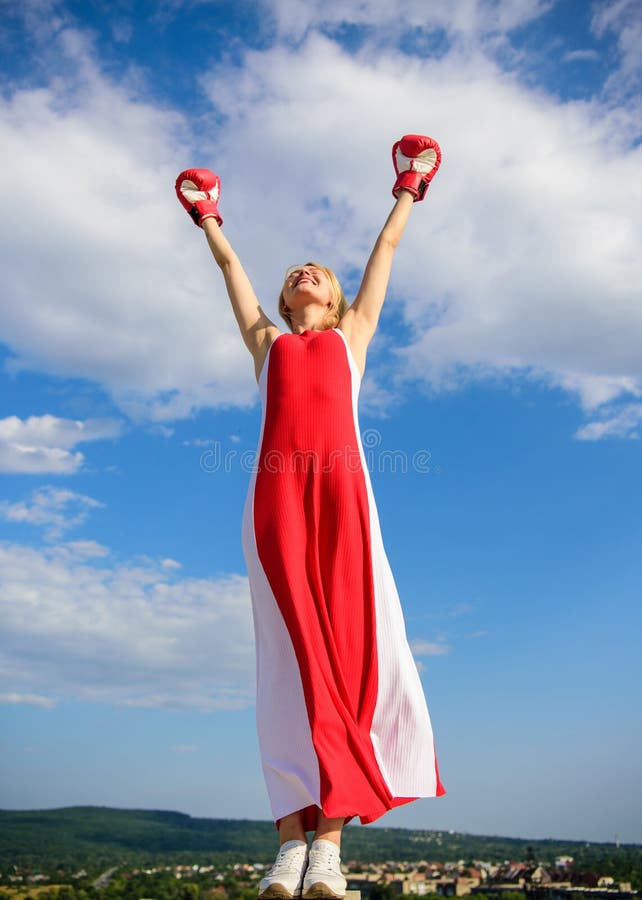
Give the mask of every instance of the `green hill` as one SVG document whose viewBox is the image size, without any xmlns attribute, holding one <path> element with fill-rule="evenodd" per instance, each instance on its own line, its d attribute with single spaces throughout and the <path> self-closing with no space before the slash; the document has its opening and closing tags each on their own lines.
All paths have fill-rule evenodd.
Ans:
<svg viewBox="0 0 642 900">
<path fill-rule="evenodd" d="M 273 822 L 196 818 L 176 812 L 116 809 L 103 807 L 71 807 L 60 809 L 33 811 L 0 811 L 0 867 L 5 871 L 13 865 L 35 869 L 59 867 L 67 870 L 82 867 L 95 873 L 114 865 L 134 865 L 179 863 L 270 862 L 277 846 L 277 834 Z M 367 862 L 390 860 L 421 860 L 438 861 L 483 859 L 496 861 L 533 859 L 551 864 L 557 855 L 572 855 L 579 866 L 620 871 L 622 865 L 642 872 L 642 845 L 622 846 L 550 839 L 542 841 L 396 828 L 351 826 L 344 833 L 342 857 Z"/>
</svg>

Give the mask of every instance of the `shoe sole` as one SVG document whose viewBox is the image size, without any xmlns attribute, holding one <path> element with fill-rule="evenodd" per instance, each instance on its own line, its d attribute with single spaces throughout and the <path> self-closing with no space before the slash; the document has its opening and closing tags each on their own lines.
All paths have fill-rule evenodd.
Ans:
<svg viewBox="0 0 642 900">
<path fill-rule="evenodd" d="M 301 896 L 301 891 L 296 891 L 293 893 L 286 888 L 285 886 L 278 883 L 276 883 L 267 887 L 263 892 L 258 895 L 258 900 L 298 900 Z"/>
<path fill-rule="evenodd" d="M 320 900 L 320 898 L 326 898 L 326 900 L 343 900 L 345 893 L 340 894 L 333 891 L 325 884 L 322 882 L 316 882 L 304 891 L 302 897 L 306 900 Z"/>
</svg>

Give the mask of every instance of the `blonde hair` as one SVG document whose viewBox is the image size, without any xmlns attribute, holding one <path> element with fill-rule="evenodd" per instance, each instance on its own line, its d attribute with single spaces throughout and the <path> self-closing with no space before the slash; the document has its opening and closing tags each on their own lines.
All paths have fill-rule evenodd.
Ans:
<svg viewBox="0 0 642 900">
<path fill-rule="evenodd" d="M 323 321 L 323 330 L 330 328 L 336 327 L 347 310 L 349 305 L 344 295 L 340 284 L 336 276 L 332 270 L 315 262 L 310 261 L 303 265 L 312 266 L 319 269 L 325 273 L 331 285 L 332 305 L 328 311 Z M 292 332 L 293 328 L 290 312 L 286 308 L 283 290 L 281 290 L 278 302 L 278 312 L 284 320 Z M 293 267 L 290 267 L 286 272 L 286 280 L 289 273 Z M 302 268 L 302 266 L 298 266 L 295 268 Z"/>
</svg>

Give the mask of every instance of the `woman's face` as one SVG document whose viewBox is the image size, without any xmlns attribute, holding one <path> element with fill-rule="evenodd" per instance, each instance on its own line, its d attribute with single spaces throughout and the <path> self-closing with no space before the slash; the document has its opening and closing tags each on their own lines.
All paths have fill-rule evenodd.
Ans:
<svg viewBox="0 0 642 900">
<path fill-rule="evenodd" d="M 332 287 L 329 279 L 324 270 L 316 266 L 309 264 L 291 267 L 287 272 L 283 290 L 283 296 L 287 307 L 292 308 L 291 303 L 298 307 L 301 302 L 317 302 L 325 306 L 332 305 Z"/>
</svg>

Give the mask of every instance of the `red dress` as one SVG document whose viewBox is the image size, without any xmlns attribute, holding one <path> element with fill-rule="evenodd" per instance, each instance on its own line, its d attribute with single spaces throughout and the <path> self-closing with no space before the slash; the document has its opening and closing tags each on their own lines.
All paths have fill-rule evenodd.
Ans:
<svg viewBox="0 0 642 900">
<path fill-rule="evenodd" d="M 257 464 L 250 483 L 243 518 L 243 546 L 251 589 L 257 654 L 257 723 L 263 767 L 275 821 L 292 812 L 304 809 L 305 830 L 315 830 L 318 808 L 328 817 L 360 818 L 363 823 L 371 822 L 393 807 L 413 799 L 443 794 L 435 755 L 431 723 L 419 676 L 407 640 L 399 597 L 383 545 L 373 493 L 360 436 L 357 409 L 361 376 L 340 328 L 279 335 L 271 345 L 258 381 L 263 409 Z"/>
</svg>

